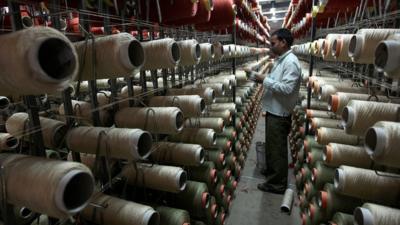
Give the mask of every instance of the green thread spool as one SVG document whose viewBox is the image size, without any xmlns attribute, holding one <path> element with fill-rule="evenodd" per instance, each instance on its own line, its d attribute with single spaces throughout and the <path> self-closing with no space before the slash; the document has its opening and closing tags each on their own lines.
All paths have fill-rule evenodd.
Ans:
<svg viewBox="0 0 400 225">
<path fill-rule="evenodd" d="M 220 149 L 221 149 L 226 153 L 230 152 L 232 149 L 232 143 L 228 138 L 222 137 L 217 137 L 216 140 L 216 144 L 215 146 Z"/>
<path fill-rule="evenodd" d="M 316 189 L 320 190 L 324 187 L 325 183 L 333 183 L 334 181 L 334 177 L 335 169 L 326 166 L 320 161 L 316 163 L 314 168 L 312 170 L 312 175 L 311 179 L 314 184 Z"/>
<path fill-rule="evenodd" d="M 335 213 L 335 214 L 332 219 L 332 220 L 328 222 L 328 225 L 353 225 L 354 223 L 354 219 L 353 215 L 349 214 L 341 213 Z"/>
<path fill-rule="evenodd" d="M 174 197 L 174 203 L 176 207 L 187 210 L 190 214 L 192 216 L 199 218 L 205 218 L 210 206 L 210 196 L 207 187 L 207 185 L 201 182 L 191 181 L 187 181 L 185 189 L 179 193 L 173 195 Z"/>
<path fill-rule="evenodd" d="M 227 138 L 231 141 L 234 141 L 236 139 L 237 135 L 237 133 L 234 127 L 232 126 L 227 126 L 222 132 L 217 134 L 217 138 L 219 137 L 223 137 Z"/>
<path fill-rule="evenodd" d="M 217 204 L 216 200 L 214 196 L 211 196 L 210 199 L 210 207 L 208 211 L 207 212 L 206 220 L 207 224 L 213 224 L 216 220 L 218 215 L 219 209 L 218 205 Z"/>
<path fill-rule="evenodd" d="M 308 213 L 308 216 L 309 214 L 311 220 L 311 224 L 316 225 L 320 224 L 321 223 L 326 223 L 328 219 L 324 211 L 314 202 L 310 203 Z"/>
<path fill-rule="evenodd" d="M 323 161 L 323 150 L 320 148 L 312 148 L 310 152 L 307 153 L 307 156 L 306 161 L 309 165 L 311 167 L 315 167 L 316 163 L 320 161 Z"/>
<path fill-rule="evenodd" d="M 202 182 L 206 184 L 207 184 L 208 190 L 212 189 L 216 184 L 218 179 L 217 175 L 217 171 L 214 163 L 210 161 L 205 161 L 202 165 L 194 167 L 189 167 L 187 168 L 188 176 L 189 179 L 195 181 Z"/>
<path fill-rule="evenodd" d="M 230 177 L 227 181 L 225 185 L 225 190 L 230 194 L 233 196 L 238 184 L 238 182 L 232 177 Z"/>
<path fill-rule="evenodd" d="M 218 180 L 223 181 L 225 184 L 232 176 L 232 171 L 227 168 L 224 168 L 224 169 L 217 172 Z"/>
<path fill-rule="evenodd" d="M 314 197 L 316 196 L 318 192 L 317 190 L 313 184 L 309 179 L 305 184 L 304 187 L 304 192 L 306 196 L 306 197 L 309 201 Z"/>
<path fill-rule="evenodd" d="M 158 206 L 154 208 L 160 215 L 160 224 L 167 225 L 189 225 L 190 223 L 190 218 L 189 213 L 185 210 L 177 209 L 164 206 Z"/>
<path fill-rule="evenodd" d="M 351 213 L 353 213 L 354 209 L 362 205 L 363 201 L 357 198 L 352 197 L 340 194 L 340 193 L 336 191 L 333 184 L 328 183 L 324 187 L 323 191 L 320 191 L 317 198 L 318 198 L 318 204 L 326 213 L 327 217 L 331 218 L 336 212 Z"/>
<path fill-rule="evenodd" d="M 314 137 L 315 136 L 306 136 L 304 142 L 304 151 L 306 152 L 310 152 L 312 148 L 321 148 L 322 150 L 323 146 L 323 145 L 318 144 Z"/>
<path fill-rule="evenodd" d="M 226 161 L 226 157 L 225 153 L 221 150 L 217 149 L 207 149 L 207 157 L 208 161 L 212 161 L 217 169 L 218 170 L 222 170 L 224 167 L 225 169 Z"/>
</svg>

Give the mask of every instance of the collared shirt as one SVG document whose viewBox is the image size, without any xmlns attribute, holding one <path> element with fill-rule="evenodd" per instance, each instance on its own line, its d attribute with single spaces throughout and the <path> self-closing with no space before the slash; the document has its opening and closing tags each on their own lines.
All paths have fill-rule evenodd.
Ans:
<svg viewBox="0 0 400 225">
<path fill-rule="evenodd" d="M 296 104 L 297 99 L 298 99 L 301 80 L 301 69 L 300 64 L 296 56 L 289 50 L 284 54 L 278 57 L 269 75 L 264 79 L 263 83 L 265 90 L 263 101 L 263 111 L 270 113 L 277 116 L 281 116 L 285 117 L 290 115 Z"/>
</svg>

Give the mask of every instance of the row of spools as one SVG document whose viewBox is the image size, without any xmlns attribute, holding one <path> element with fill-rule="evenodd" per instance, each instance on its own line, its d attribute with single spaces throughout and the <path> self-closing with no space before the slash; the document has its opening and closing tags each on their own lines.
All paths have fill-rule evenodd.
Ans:
<svg viewBox="0 0 400 225">
<path fill-rule="evenodd" d="M 349 80 L 339 80 L 336 74 L 321 69 L 320 76 L 304 77 L 301 90 L 302 102 L 296 107 L 292 116 L 292 127 L 289 136 L 290 149 L 295 163 L 294 173 L 295 173 L 302 224 L 326 224 L 345 225 L 356 224 L 392 225 L 400 223 L 400 181 L 399 177 L 400 155 L 396 143 L 400 143 L 400 123 L 398 123 L 398 112 L 400 105 L 396 103 L 396 99 L 390 98 L 385 95 L 370 95 L 367 88 Z M 310 107 L 307 110 L 307 88 L 311 88 L 312 96 Z M 305 133 L 307 120 L 309 125 L 309 134 Z"/>
<path fill-rule="evenodd" d="M 67 115 L 63 105 L 53 104 L 50 111 L 40 113 L 40 128 L 28 129 L 29 117 L 25 112 L 14 112 L 7 98 L 1 97 L 3 114 L 7 116 L 0 137 L 1 150 L 9 154 L 1 154 L 1 164 L 4 172 L 3 181 L 7 191 L 7 202 L 13 205 L 13 216 L 7 220 L 14 224 L 29 224 L 41 213 L 51 217 L 65 219 L 80 212 L 76 218 L 98 224 L 223 224 L 230 207 L 256 124 L 260 110 L 260 100 L 263 88 L 248 80 L 245 71 L 237 71 L 236 76 L 222 73 L 180 88 L 168 88 L 165 96 L 146 93 L 139 94 L 140 86 L 134 86 L 135 96 L 134 107 L 128 107 L 127 87 L 122 85 L 118 100 L 114 102 L 110 100 L 110 93 L 103 80 L 97 80 L 103 90 L 97 94 L 99 106 L 100 126 L 94 126 L 93 110 L 89 102 L 78 100 L 72 100 L 73 115 Z M 42 131 L 47 157 L 58 160 L 48 160 L 38 157 L 13 154 L 30 148 L 30 135 L 38 130 Z M 64 121 L 73 116 L 77 125 L 69 129 Z M 77 152 L 82 163 L 70 162 L 76 157 Z M 118 111 L 114 112 L 111 107 L 118 104 Z M 253 63 L 252 66 L 261 67 L 263 63 Z M 105 185 L 99 187 L 96 183 L 101 180 Z M 236 99 L 231 98 L 235 89 Z M 81 83 L 84 91 L 85 84 Z M 50 97 L 59 98 L 55 95 Z"/>
<path fill-rule="evenodd" d="M 33 27 L 0 36 L 0 52 L 6 53 L 14 52 L 13 56 L 1 58 L 1 63 L 4 67 L 0 73 L 1 95 L 32 95 L 56 93 L 65 89 L 72 80 L 80 81 L 85 80 L 106 79 L 130 76 L 140 70 L 150 70 L 174 68 L 178 66 L 193 66 L 201 63 L 239 57 L 258 55 L 266 53 L 266 49 L 235 45 L 223 45 L 219 42 L 211 43 L 198 43 L 195 39 L 176 41 L 171 38 L 167 38 L 144 42 L 139 42 L 129 33 L 122 33 L 104 36 L 73 43 L 61 33 L 54 29 L 46 27 Z M 17 50 L 15 46 L 23 46 Z"/>
<path fill-rule="evenodd" d="M 355 34 L 329 34 L 324 38 L 303 44 L 293 46 L 293 51 L 299 54 L 313 55 L 317 57 L 321 57 L 324 61 L 349 62 L 353 62 L 359 64 L 374 64 L 378 72 L 384 72 L 385 75 L 392 78 L 396 78 L 400 76 L 400 67 L 398 63 L 400 59 L 397 53 L 400 49 L 400 29 L 361 29 Z"/>
</svg>

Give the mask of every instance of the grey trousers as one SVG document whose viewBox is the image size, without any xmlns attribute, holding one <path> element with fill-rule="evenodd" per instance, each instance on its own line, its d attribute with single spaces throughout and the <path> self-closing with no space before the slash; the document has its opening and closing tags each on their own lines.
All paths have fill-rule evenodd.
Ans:
<svg viewBox="0 0 400 225">
<path fill-rule="evenodd" d="M 267 169 L 266 174 L 266 184 L 271 188 L 278 191 L 283 191 L 287 188 L 288 165 L 287 138 L 290 130 L 291 122 L 291 117 L 281 117 L 277 116 L 267 113 L 265 119 L 266 117 L 265 142 L 266 150 L 265 152 Z"/>
</svg>

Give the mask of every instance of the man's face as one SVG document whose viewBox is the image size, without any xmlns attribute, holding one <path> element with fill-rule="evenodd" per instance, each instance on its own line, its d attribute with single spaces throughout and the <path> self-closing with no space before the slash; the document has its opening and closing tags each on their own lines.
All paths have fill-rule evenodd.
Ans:
<svg viewBox="0 0 400 225">
<path fill-rule="evenodd" d="M 279 56 L 285 51 L 286 47 L 286 42 L 283 40 L 279 40 L 276 35 L 273 35 L 270 39 L 270 48 L 273 53 Z"/>
</svg>

